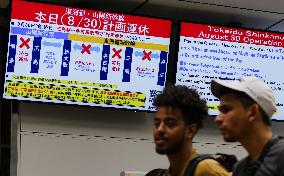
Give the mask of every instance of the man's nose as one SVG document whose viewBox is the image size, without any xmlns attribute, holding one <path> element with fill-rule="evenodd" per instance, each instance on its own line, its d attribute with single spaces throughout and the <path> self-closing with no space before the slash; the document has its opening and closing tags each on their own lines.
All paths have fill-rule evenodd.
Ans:
<svg viewBox="0 0 284 176">
<path fill-rule="evenodd" d="M 216 115 L 214 119 L 214 122 L 218 124 L 219 124 L 223 121 L 222 120 L 221 114 L 217 115 Z"/>
<path fill-rule="evenodd" d="M 162 121 L 157 128 L 157 131 L 162 132 L 164 132 L 166 127 L 165 126 L 165 125 Z"/>
</svg>

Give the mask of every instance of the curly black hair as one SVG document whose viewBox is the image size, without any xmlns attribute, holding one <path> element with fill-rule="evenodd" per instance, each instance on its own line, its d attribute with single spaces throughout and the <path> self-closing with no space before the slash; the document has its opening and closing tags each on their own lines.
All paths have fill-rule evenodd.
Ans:
<svg viewBox="0 0 284 176">
<path fill-rule="evenodd" d="M 183 116 L 185 123 L 189 124 L 193 124 L 193 123 L 197 124 L 200 129 L 203 125 L 202 120 L 207 117 L 208 117 L 208 108 L 205 100 L 201 99 L 199 95 L 196 90 L 183 85 L 169 85 L 164 88 L 164 89 L 162 93 L 158 94 L 155 98 L 153 102 L 153 105 L 158 108 L 159 107 L 164 106 L 176 108 L 181 110 L 183 114 Z"/>
</svg>

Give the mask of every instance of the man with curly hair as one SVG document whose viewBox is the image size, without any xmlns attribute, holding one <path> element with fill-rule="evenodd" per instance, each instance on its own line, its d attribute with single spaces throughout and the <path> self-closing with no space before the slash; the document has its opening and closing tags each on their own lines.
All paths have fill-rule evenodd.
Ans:
<svg viewBox="0 0 284 176">
<path fill-rule="evenodd" d="M 157 108 L 154 119 L 154 125 L 153 132 L 156 149 L 157 154 L 163 154 L 167 155 L 170 165 L 167 170 L 156 169 L 149 172 L 146 176 L 187 176 L 187 169 L 190 165 L 190 161 L 198 155 L 196 150 L 193 149 L 192 142 L 193 138 L 197 132 L 202 126 L 202 120 L 208 116 L 208 109 L 205 101 L 201 99 L 196 91 L 185 86 L 178 85 L 176 86 L 172 85 L 165 88 L 162 93 L 156 96 L 153 103 Z M 225 168 L 214 159 L 206 159 L 199 162 L 194 172 L 194 176 L 225 176 L 229 175 Z"/>
</svg>

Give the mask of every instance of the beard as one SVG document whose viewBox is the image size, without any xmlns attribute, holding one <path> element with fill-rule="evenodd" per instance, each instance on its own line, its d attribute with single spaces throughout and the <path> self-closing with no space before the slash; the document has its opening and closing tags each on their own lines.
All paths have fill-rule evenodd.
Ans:
<svg viewBox="0 0 284 176">
<path fill-rule="evenodd" d="M 238 141 L 236 137 L 235 136 L 225 135 L 224 134 L 223 138 L 225 142 L 237 142 Z"/>
<path fill-rule="evenodd" d="M 224 141 L 227 142 L 236 142 L 238 141 L 234 138 L 224 138 Z"/>
<path fill-rule="evenodd" d="M 169 140 L 166 140 L 166 141 L 168 145 L 164 146 L 166 147 L 161 147 L 157 145 L 156 146 L 156 152 L 159 154 L 166 154 L 166 155 L 175 153 L 180 150 L 180 149 L 183 145 L 184 141 L 185 143 L 184 138 L 184 134 L 180 136 L 178 140 L 174 141 L 174 143 L 169 143 L 168 144 Z"/>
</svg>

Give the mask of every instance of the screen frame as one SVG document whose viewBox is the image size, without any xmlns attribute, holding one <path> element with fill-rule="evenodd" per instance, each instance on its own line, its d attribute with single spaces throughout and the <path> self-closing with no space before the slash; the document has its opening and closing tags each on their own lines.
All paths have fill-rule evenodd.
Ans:
<svg viewBox="0 0 284 176">
<path fill-rule="evenodd" d="M 9 10 L 8 15 L 9 13 L 8 22 L 9 22 L 8 29 L 8 33 L 3 34 L 3 36 L 7 38 L 7 42 L 3 44 L 5 45 L 3 46 L 7 48 L 3 56 L 4 57 L 3 62 L 3 79 L 2 77 L 3 83 L 1 83 L 1 96 L 3 100 L 15 103 L 17 103 L 17 104 L 21 102 L 28 103 L 45 104 L 56 105 L 76 107 L 93 108 L 97 108 L 117 110 L 137 112 L 142 112 L 155 113 L 155 110 L 142 109 L 134 109 L 136 108 L 130 109 L 122 106 L 121 108 L 109 106 L 91 105 L 86 104 L 86 105 L 73 104 L 69 104 L 62 101 L 62 103 L 52 102 L 40 101 L 28 100 L 8 99 L 3 97 L 4 93 L 4 88 L 6 71 L 6 67 L 8 52 L 8 48 L 10 32 L 11 25 L 10 23 L 12 19 L 12 6 L 13 2 L 17 1 L 30 2 L 42 4 L 54 5 L 62 7 L 82 9 L 86 10 L 90 10 L 99 11 L 107 13 L 113 13 L 125 15 L 128 15 L 136 17 L 142 17 L 151 18 L 159 20 L 167 20 L 171 22 L 169 39 L 170 39 L 169 45 L 168 58 L 168 62 L 166 68 L 166 72 L 165 87 L 172 82 L 172 79 L 170 79 L 172 73 L 170 69 L 171 69 L 171 64 L 169 63 L 174 63 L 174 58 L 171 58 L 176 49 L 175 49 L 171 46 L 176 44 L 177 42 L 174 35 L 173 36 L 173 31 L 178 24 L 171 18 L 158 17 L 149 15 L 138 15 L 131 13 L 122 13 L 117 11 L 113 11 L 101 9 L 98 9 L 90 7 L 76 7 L 76 4 L 69 4 L 67 5 L 63 3 L 57 2 L 40 2 L 36 0 L 10 0 L 8 7 L 9 7 Z M 177 31 L 174 32 L 177 33 Z"/>
<path fill-rule="evenodd" d="M 175 66 L 173 72 L 173 81 L 174 82 L 170 83 L 176 85 L 177 65 L 179 58 L 178 58 L 180 39 L 181 33 L 182 27 L 181 29 L 182 23 L 190 23 L 194 24 L 207 25 L 219 27 L 223 27 L 243 30 L 249 30 L 259 32 L 264 32 L 278 34 L 284 35 L 284 32 L 274 31 L 259 29 L 254 28 L 240 27 L 235 27 L 231 25 L 220 24 L 212 23 L 206 23 L 193 21 L 187 20 L 179 20 L 178 25 L 179 23 L 179 37 L 177 43 L 178 41 L 177 53 L 177 57 L 175 57 Z M 284 118 L 283 120 L 277 119 L 270 119 L 270 121 L 280 122 L 284 122 Z M 218 115 L 210 115 L 210 114 L 208 115 L 214 118 Z M 199 92 L 198 89 L 197 91 Z M 284 46 L 283 47 L 284 49 Z"/>
</svg>

